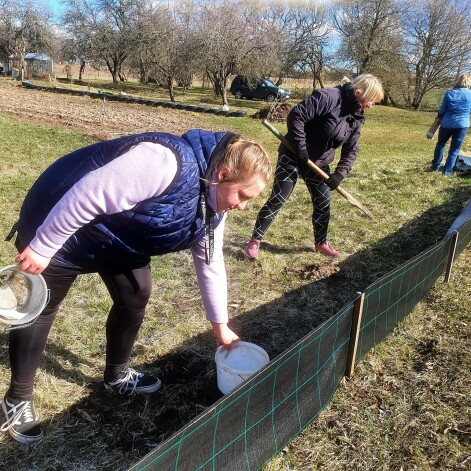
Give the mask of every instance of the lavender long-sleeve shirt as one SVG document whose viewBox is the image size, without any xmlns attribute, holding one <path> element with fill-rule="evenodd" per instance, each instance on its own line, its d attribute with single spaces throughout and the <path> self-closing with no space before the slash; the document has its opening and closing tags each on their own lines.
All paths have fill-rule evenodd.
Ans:
<svg viewBox="0 0 471 471">
<path fill-rule="evenodd" d="M 115 214 L 132 208 L 140 202 L 163 193 L 174 179 L 177 169 L 177 161 L 171 150 L 159 144 L 146 142 L 133 146 L 128 151 L 104 166 L 89 173 L 81 179 L 58 201 L 36 233 L 29 246 L 38 254 L 50 258 L 57 252 L 71 235 L 98 216 L 104 214 Z M 225 216 L 214 232 L 214 254 L 211 266 L 205 263 L 205 237 L 191 248 L 199 285 L 206 313 L 206 317 L 210 322 L 228 323 L 227 302 L 227 281 L 222 248 Z M 209 205 L 216 210 L 216 205 L 214 192 L 210 192 Z"/>
</svg>

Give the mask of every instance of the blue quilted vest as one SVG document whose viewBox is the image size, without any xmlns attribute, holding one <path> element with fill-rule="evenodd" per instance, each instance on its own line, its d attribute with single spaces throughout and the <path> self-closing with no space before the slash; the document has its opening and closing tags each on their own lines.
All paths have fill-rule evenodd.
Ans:
<svg viewBox="0 0 471 471">
<path fill-rule="evenodd" d="M 100 215 L 71 236 L 53 258 L 53 263 L 86 270 L 98 269 L 102 266 L 130 263 L 156 255 L 182 250 L 190 247 L 201 239 L 205 234 L 201 201 L 205 193 L 201 178 L 205 176 L 209 164 L 220 158 L 225 148 L 234 135 L 230 133 L 216 133 L 200 130 L 192 130 L 180 137 L 169 134 L 151 132 L 128 136 L 87 146 L 64 156 L 51 165 L 38 179 L 28 193 L 22 207 L 18 224 L 17 246 L 21 250 L 28 245 L 52 208 L 73 185 L 86 174 L 109 163 L 132 147 L 142 142 L 155 142 L 172 150 L 176 157 L 178 167 L 176 177 L 164 194 L 142 201 L 133 208 L 113 215 Z M 216 215 L 215 226 L 221 219 L 223 215 Z"/>
</svg>

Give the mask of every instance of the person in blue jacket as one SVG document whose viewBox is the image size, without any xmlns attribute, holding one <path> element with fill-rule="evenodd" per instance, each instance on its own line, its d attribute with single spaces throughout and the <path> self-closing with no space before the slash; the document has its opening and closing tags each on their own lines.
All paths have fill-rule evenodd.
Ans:
<svg viewBox="0 0 471 471">
<path fill-rule="evenodd" d="M 133 135 L 93 144 L 61 157 L 41 174 L 25 197 L 16 226 L 18 255 L 15 259 L 19 269 L 31 274 L 42 274 L 50 292 L 49 302 L 32 326 L 9 332 L 11 381 L 1 404 L 7 420 L 0 429 L 9 432 L 12 438 L 21 443 L 35 442 L 43 437 L 42 428 L 34 410 L 33 389 L 36 372 L 51 326 L 63 300 L 77 276 L 86 273 L 97 273 L 105 284 L 113 302 L 106 323 L 106 349 L 104 383 L 106 390 L 122 394 L 151 393 L 161 388 L 161 380 L 147 373 L 138 372 L 129 366 L 131 351 L 143 319 L 152 288 L 150 257 L 190 248 L 206 313 L 218 345 L 228 345 L 240 339 L 228 326 L 226 273 L 222 248 L 224 224 L 227 212 L 233 209 L 244 209 L 248 201 L 260 193 L 271 176 L 271 162 L 262 146 L 232 133 L 191 130 L 181 136 L 152 132 Z"/>
<path fill-rule="evenodd" d="M 456 161 L 470 124 L 471 102 L 471 73 L 464 73 L 459 76 L 453 89 L 449 90 L 445 93 L 438 115 L 441 125 L 439 130 L 437 143 L 435 147 L 434 154 L 431 166 L 431 171 L 439 171 L 443 157 L 445 146 L 451 137 L 451 141 L 447 158 L 442 171 L 445 176 L 450 176 L 453 172 Z"/>
<path fill-rule="evenodd" d="M 365 119 L 363 110 L 371 107 L 383 98 L 383 89 L 379 80 L 371 74 L 362 74 L 351 81 L 335 87 L 317 90 L 291 110 L 287 119 L 288 132 L 286 137 L 295 151 L 294 154 L 284 146 L 280 146 L 272 192 L 268 200 L 260 210 L 253 230 L 252 237 L 247 243 L 245 252 L 248 258 L 257 260 L 261 242 L 266 232 L 291 194 L 299 177 L 304 180 L 310 194 L 313 206 L 312 221 L 316 253 L 335 258 L 341 254 L 327 240 L 328 227 L 330 219 L 330 191 L 336 189 L 352 168 L 357 156 L 362 125 Z M 325 181 L 307 166 L 308 158 L 325 172 L 331 176 Z M 334 161 L 336 148 L 341 148 L 339 160 L 333 173 L 328 166 Z"/>
</svg>

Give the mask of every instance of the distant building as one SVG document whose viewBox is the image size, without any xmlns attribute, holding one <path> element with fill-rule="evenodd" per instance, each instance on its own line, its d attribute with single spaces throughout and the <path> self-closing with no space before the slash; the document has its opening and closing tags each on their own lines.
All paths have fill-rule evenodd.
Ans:
<svg viewBox="0 0 471 471">
<path fill-rule="evenodd" d="M 53 59 L 45 54 L 39 53 L 29 53 L 24 56 L 23 61 L 20 55 L 15 54 L 8 57 L 8 63 L 3 64 L 3 71 L 12 75 L 12 77 L 20 80 L 32 78 L 33 76 L 40 77 L 45 75 L 50 76 L 54 74 L 54 63 Z"/>
<path fill-rule="evenodd" d="M 28 78 L 36 76 L 40 76 L 46 74 L 52 75 L 54 72 L 54 62 L 52 58 L 44 54 L 38 53 L 29 53 L 25 55 L 26 73 L 26 77 Z"/>
</svg>

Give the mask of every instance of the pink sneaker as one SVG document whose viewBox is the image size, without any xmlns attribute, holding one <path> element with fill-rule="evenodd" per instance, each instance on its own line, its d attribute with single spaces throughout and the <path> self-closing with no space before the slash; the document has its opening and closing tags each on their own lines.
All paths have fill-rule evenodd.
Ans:
<svg viewBox="0 0 471 471">
<path fill-rule="evenodd" d="M 340 253 L 333 248 L 330 244 L 329 242 L 323 242 L 325 243 L 315 245 L 315 251 L 329 257 L 336 257 L 340 256 Z"/>
<path fill-rule="evenodd" d="M 245 251 L 248 258 L 253 259 L 258 259 L 259 249 L 261 242 L 261 240 L 254 239 L 250 239 L 248 243 L 246 245 Z"/>
</svg>

